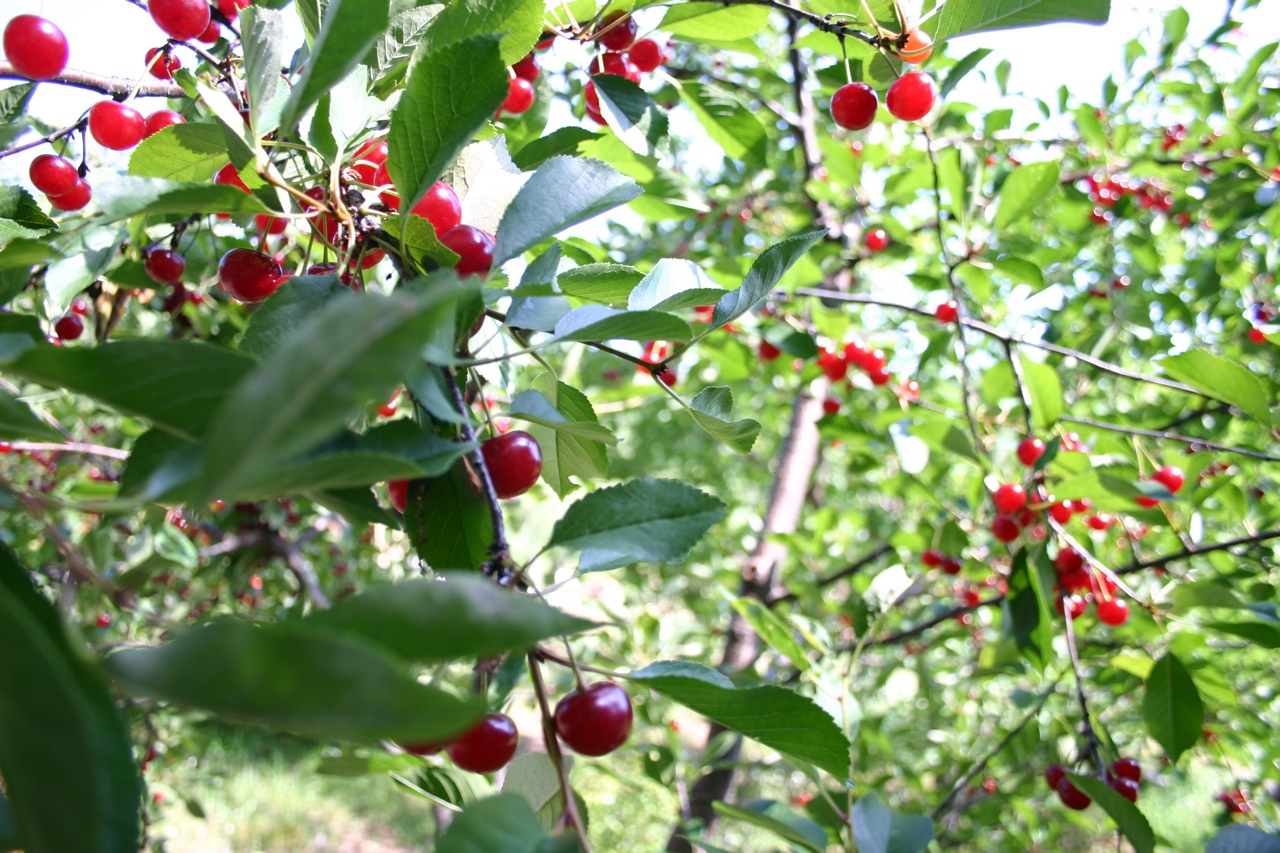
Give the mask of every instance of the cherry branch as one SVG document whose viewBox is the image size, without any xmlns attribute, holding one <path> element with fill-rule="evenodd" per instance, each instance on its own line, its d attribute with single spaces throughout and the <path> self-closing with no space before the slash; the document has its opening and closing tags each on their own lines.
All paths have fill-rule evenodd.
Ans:
<svg viewBox="0 0 1280 853">
<path fill-rule="evenodd" d="M 186 98 L 185 92 L 177 85 L 159 82 L 149 82 L 139 83 L 135 80 L 99 75 L 73 69 L 67 69 L 47 81 L 90 90 L 118 97 L 125 97 L 131 94 L 142 97 Z M 27 80 L 29 79 L 16 71 L 11 63 L 0 60 L 0 78 Z"/>
<path fill-rule="evenodd" d="M 1207 545 L 1188 547 L 1177 552 L 1159 557 L 1142 560 L 1134 560 L 1122 567 L 1113 570 L 1117 575 L 1134 573 L 1151 567 L 1162 567 L 1169 563 L 1181 562 L 1200 555 L 1227 550 L 1237 547 L 1258 544 L 1280 538 L 1280 529 L 1263 531 L 1252 535 Z"/>
<path fill-rule="evenodd" d="M 845 578 L 856 574 L 892 550 L 892 546 L 886 543 L 875 549 L 844 568 L 818 579 L 813 583 L 820 589 L 825 588 Z M 773 596 L 765 602 L 766 606 L 772 607 L 783 602 L 795 600 L 798 596 L 795 591 L 789 591 Z"/>
<path fill-rule="evenodd" d="M 1081 417 L 1064 415 L 1059 418 L 1064 421 L 1088 426 L 1099 429 L 1187 444 L 1208 450 L 1241 455 L 1269 462 L 1280 462 L 1280 457 L 1244 448 L 1226 445 L 1194 437 L 1177 434 L 1163 430 L 1150 430 L 1123 426 Z"/>
<path fill-rule="evenodd" d="M 317 607 L 328 608 L 330 603 L 321 586 L 318 576 L 310 562 L 303 553 L 300 543 L 286 538 L 274 530 L 254 530 L 224 536 L 216 544 L 200 549 L 198 555 L 201 560 L 245 550 L 259 548 L 269 557 L 280 557 L 298 582 L 301 590 Z"/>
<path fill-rule="evenodd" d="M 1099 778 L 1106 778 L 1106 768 L 1098 748 L 1099 741 L 1092 724 L 1090 711 L 1084 688 L 1085 681 L 1078 652 L 1070 607 L 1064 607 L 1065 633 L 1069 655 L 1075 679 L 1077 699 L 1082 712 L 1081 731 L 1086 740 L 1080 752 L 1091 757 L 1097 765 Z"/>
<path fill-rule="evenodd" d="M 835 22 L 833 14 L 824 16 L 805 11 L 778 0 L 721 0 L 721 4 L 727 7 L 734 5 L 762 5 L 782 13 L 792 20 L 809 23 L 819 30 L 843 38 L 848 37 L 864 42 L 876 48 L 888 48 L 899 47 L 903 37 L 893 38 L 882 38 L 859 29 Z"/>
<path fill-rule="evenodd" d="M 87 125 L 87 117 L 73 124 L 30 142 L 14 146 L 0 151 L 0 159 L 43 145 L 52 143 L 77 131 L 82 131 Z"/>
<path fill-rule="evenodd" d="M 131 454 L 127 451 L 104 446 L 71 442 L 63 443 L 15 441 L 11 445 L 15 451 L 47 451 L 59 453 L 76 453 L 124 460 L 128 459 Z"/>
<path fill-rule="evenodd" d="M 509 559 L 509 546 L 506 538 L 504 517 L 497 492 L 480 449 L 476 448 L 467 457 L 481 484 L 490 513 L 493 536 L 490 551 L 496 563 L 505 564 Z M 443 373 L 454 407 L 464 418 L 461 428 L 463 440 L 470 443 L 476 443 L 477 437 L 471 418 L 471 414 L 456 378 L 451 370 L 445 369 Z"/>
</svg>

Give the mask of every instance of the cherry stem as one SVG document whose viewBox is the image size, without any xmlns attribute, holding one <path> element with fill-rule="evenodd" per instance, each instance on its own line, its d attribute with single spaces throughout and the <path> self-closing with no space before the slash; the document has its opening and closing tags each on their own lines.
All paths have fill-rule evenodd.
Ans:
<svg viewBox="0 0 1280 853">
<path fill-rule="evenodd" d="M 86 89 L 117 97 L 122 96 L 185 98 L 187 94 L 177 85 L 158 82 L 144 84 L 134 80 L 93 74 L 73 69 L 67 69 L 44 82 L 53 82 Z M 18 73 L 11 63 L 0 60 L 0 78 L 28 80 L 25 76 Z"/>
<path fill-rule="evenodd" d="M 541 672 L 537 652 L 531 650 L 526 656 L 531 678 L 538 701 L 542 717 L 544 738 L 547 754 L 557 772 L 564 808 L 562 817 L 572 825 L 580 840 L 582 853 L 591 853 L 590 842 L 584 825 L 580 816 L 554 726 L 554 716 L 551 710 L 544 681 Z"/>
<path fill-rule="evenodd" d="M 493 535 L 490 551 L 496 560 L 509 560 L 509 547 L 505 532 L 504 517 L 496 490 L 479 446 L 478 447 L 467 456 L 481 482 L 490 513 Z M 466 403 L 457 379 L 452 370 L 444 369 L 443 374 L 455 409 L 466 418 L 461 428 L 463 440 L 472 443 L 478 441 L 472 420 L 472 413 Z"/>
<path fill-rule="evenodd" d="M 1085 741 L 1081 748 L 1081 755 L 1090 757 L 1097 765 L 1099 779 L 1106 777 L 1106 768 L 1098 748 L 1099 742 L 1091 721 L 1090 711 L 1084 688 L 1084 678 L 1078 653 L 1072 615 L 1070 606 L 1064 606 L 1065 634 L 1076 685 L 1076 692 L 1082 715 L 1081 728 Z"/>
</svg>

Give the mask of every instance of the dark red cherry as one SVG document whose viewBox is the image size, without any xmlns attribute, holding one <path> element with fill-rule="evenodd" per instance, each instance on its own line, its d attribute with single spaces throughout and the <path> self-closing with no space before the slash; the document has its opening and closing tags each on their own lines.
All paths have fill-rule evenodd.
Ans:
<svg viewBox="0 0 1280 853">
<path fill-rule="evenodd" d="M 853 82 L 840 87 L 833 96 L 831 102 L 831 110 L 832 118 L 838 126 L 851 130 L 863 130 L 874 121 L 878 106 L 878 98 L 874 90 L 864 82 Z"/>
<path fill-rule="evenodd" d="M 62 73 L 67 63 L 69 50 L 65 35 L 56 25 L 44 18 L 34 15 L 25 14 L 15 16 L 6 24 L 3 37 L 5 55 L 18 74 L 32 80 L 49 80 Z"/>
<path fill-rule="evenodd" d="M 84 321 L 78 314 L 68 313 L 57 320 L 54 327 L 57 338 L 66 341 L 71 341 L 80 338 L 84 330 Z"/>
<path fill-rule="evenodd" d="M 180 281 L 185 270 L 185 259 L 180 253 L 157 246 L 147 250 L 144 262 L 144 268 L 148 276 L 158 283 L 167 284 L 174 284 Z"/>
<path fill-rule="evenodd" d="M 557 735 L 574 751 L 587 756 L 602 756 L 615 750 L 626 741 L 632 728 L 633 714 L 629 697 L 624 689 L 615 682 L 596 682 L 581 690 L 575 690 L 567 694 L 558 702 L 554 712 L 554 721 Z"/>
<path fill-rule="evenodd" d="M 1107 781 L 1109 786 L 1132 803 L 1136 803 L 1138 798 L 1140 789 L 1138 783 L 1128 778 L 1114 776 Z"/>
<path fill-rule="evenodd" d="M 387 482 L 387 491 L 389 500 L 394 509 L 402 513 L 404 512 L 407 506 L 407 494 L 410 480 L 402 479 Z"/>
<path fill-rule="evenodd" d="M 439 235 L 440 242 L 460 257 L 454 268 L 461 277 L 487 274 L 492 266 L 494 249 L 496 245 L 494 237 L 487 232 L 474 226 L 462 224 L 455 227 Z"/>
<path fill-rule="evenodd" d="M 1063 766 L 1056 764 L 1047 766 L 1044 772 L 1044 777 L 1049 787 L 1056 788 L 1058 782 L 1066 776 L 1066 770 Z"/>
<path fill-rule="evenodd" d="M 536 483 L 542 469 L 542 455 L 540 445 L 529 433 L 519 430 L 485 440 L 481 446 L 483 458 L 498 497 L 502 499 L 509 499 L 525 493 Z"/>
<path fill-rule="evenodd" d="M 1016 520 L 1012 516 L 1005 514 L 1000 514 L 995 517 L 991 524 L 991 531 L 996 538 L 1003 542 L 1011 542 L 1017 539 L 1020 534 L 1021 529 Z"/>
<path fill-rule="evenodd" d="M 29 176 L 32 183 L 38 190 L 48 195 L 60 195 L 70 192 L 74 188 L 79 176 L 75 166 L 65 158 L 52 154 L 42 154 L 33 159 L 29 168 Z"/>
<path fill-rule="evenodd" d="M 1083 810 L 1091 804 L 1091 798 L 1072 784 L 1069 779 L 1064 776 L 1056 783 L 1055 788 L 1063 804 L 1074 810 Z"/>
<path fill-rule="evenodd" d="M 377 185 L 376 177 L 380 168 L 384 166 L 389 156 L 389 145 L 384 139 L 373 139 L 363 144 L 353 156 L 350 168 L 360 182 L 366 184 Z"/>
<path fill-rule="evenodd" d="M 1142 771 L 1140 763 L 1136 760 L 1132 758 L 1121 758 L 1114 762 L 1111 767 L 1111 771 L 1115 776 L 1133 781 L 1140 784 L 1142 776 Z"/>
<path fill-rule="evenodd" d="M 222 289 L 238 301 L 248 303 L 261 302 L 275 292 L 284 277 L 279 263 L 271 256 L 247 248 L 235 248 L 225 254 L 219 262 L 219 283 Z"/>
<path fill-rule="evenodd" d="M 518 735 L 514 722 L 505 714 L 489 712 L 478 723 L 447 747 L 448 756 L 458 768 L 477 773 L 491 773 L 505 766 L 513 757 L 517 747 Z"/>
<path fill-rule="evenodd" d="M 628 13 L 618 12 L 610 15 L 605 18 L 598 29 L 602 33 L 597 40 L 607 51 L 623 51 L 632 46 L 635 41 L 638 29 L 635 21 Z"/>
</svg>

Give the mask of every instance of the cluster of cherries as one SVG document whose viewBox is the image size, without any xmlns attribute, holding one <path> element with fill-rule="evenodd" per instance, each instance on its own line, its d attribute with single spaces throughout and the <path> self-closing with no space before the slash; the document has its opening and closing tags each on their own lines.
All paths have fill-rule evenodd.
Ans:
<svg viewBox="0 0 1280 853">
<path fill-rule="evenodd" d="M 1062 547 L 1054 557 L 1054 567 L 1058 577 L 1055 588 L 1058 594 L 1055 606 L 1060 615 L 1070 614 L 1071 619 L 1077 619 L 1084 615 L 1090 602 L 1094 602 L 1099 621 L 1110 626 L 1118 626 L 1125 623 L 1129 616 L 1129 605 L 1124 599 L 1116 597 L 1117 584 L 1108 576 L 1087 567 L 1085 556 L 1073 547 Z"/>
<path fill-rule="evenodd" d="M 638 39 L 638 26 L 629 14 L 618 12 L 604 18 L 597 30 L 596 43 L 602 50 L 589 63 L 589 74 L 593 77 L 610 74 L 621 76 L 638 84 L 642 73 L 653 72 L 667 60 L 669 45 L 665 48 L 652 38 Z M 583 91 L 585 115 L 601 126 L 606 123 L 601 112 L 599 95 L 594 82 L 587 82 Z"/>
<path fill-rule="evenodd" d="M 1132 196 L 1142 208 L 1166 214 L 1172 210 L 1174 203 L 1171 193 L 1155 185 L 1139 180 L 1124 180 L 1116 176 L 1088 175 L 1083 180 L 1083 188 L 1095 206 L 1089 217 L 1096 225 L 1106 225 L 1112 222 L 1114 217 L 1111 210 L 1126 196 Z M 1174 215 L 1175 222 L 1184 227 L 1190 224 L 1190 215 L 1184 211 Z"/>
<path fill-rule="evenodd" d="M 911 71 L 901 76 L 890 85 L 885 98 L 885 106 L 895 118 L 905 121 L 917 121 L 925 117 L 933 108 L 939 96 L 939 87 L 932 77 L 920 71 Z M 830 105 L 832 118 L 838 126 L 851 130 L 862 130 L 870 126 L 875 119 L 879 104 L 877 92 L 865 82 L 849 82 L 834 93 Z M 914 29 L 907 32 L 899 55 L 904 62 L 918 65 L 928 59 L 932 51 L 932 38 L 922 30 Z"/>
<path fill-rule="evenodd" d="M 1132 803 L 1136 803 L 1139 795 L 1142 774 L 1141 765 L 1133 758 L 1121 758 L 1112 763 L 1104 778 L 1105 783 L 1115 791 Z M 1084 810 L 1092 803 L 1091 798 L 1074 785 L 1067 776 L 1067 769 L 1056 763 L 1046 768 L 1044 775 L 1046 781 L 1051 788 L 1056 791 L 1064 805 L 1074 810 Z"/>
<path fill-rule="evenodd" d="M 557 704 L 552 716 L 557 737 L 581 756 L 600 757 L 613 752 L 628 739 L 633 723 L 633 713 L 629 696 L 623 688 L 614 682 L 605 681 L 582 686 L 565 695 Z M 513 720 L 504 713 L 490 712 L 459 737 L 451 741 L 402 744 L 402 748 L 411 753 L 424 756 L 434 754 L 444 749 L 457 768 L 477 773 L 492 773 L 504 767 L 514 756 L 518 743 L 518 733 Z"/>
<path fill-rule="evenodd" d="M 1268 324 L 1276 319 L 1276 312 L 1263 303 L 1256 303 L 1252 310 L 1254 323 L 1262 325 Z M 1256 325 L 1251 324 L 1247 333 L 1248 340 L 1254 345 L 1261 345 L 1267 342 L 1266 333 Z"/>
</svg>

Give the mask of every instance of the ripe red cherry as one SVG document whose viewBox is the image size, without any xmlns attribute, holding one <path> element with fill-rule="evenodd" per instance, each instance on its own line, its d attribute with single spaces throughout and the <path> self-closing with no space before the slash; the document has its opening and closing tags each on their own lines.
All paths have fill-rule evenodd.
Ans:
<svg viewBox="0 0 1280 853">
<path fill-rule="evenodd" d="M 58 195 L 50 195 L 49 200 L 53 206 L 63 211 L 71 211 L 80 210 L 88 204 L 92 197 L 91 186 L 83 179 L 78 179 L 70 192 Z"/>
<path fill-rule="evenodd" d="M 1073 509 L 1070 501 L 1064 501 L 1055 503 L 1050 506 L 1048 511 L 1053 520 L 1060 524 L 1065 524 L 1070 521 L 1073 515 Z"/>
<path fill-rule="evenodd" d="M 921 562 L 925 567 L 934 568 L 941 566 L 945 556 L 935 549 L 927 549 L 921 553 Z"/>
<path fill-rule="evenodd" d="M 284 277 L 279 263 L 271 256 L 246 248 L 236 248 L 227 252 L 219 262 L 219 284 L 226 293 L 238 301 L 248 303 L 261 302 L 275 292 Z"/>
<path fill-rule="evenodd" d="M 1129 616 L 1129 606 L 1125 600 L 1117 598 L 1110 598 L 1096 602 L 1098 619 L 1106 625 L 1117 626 L 1124 624 Z"/>
<path fill-rule="evenodd" d="M 872 252 L 879 252 L 885 249 L 889 243 L 889 238 L 886 232 L 880 228 L 876 228 L 868 231 L 864 237 L 864 244 L 867 249 Z"/>
<path fill-rule="evenodd" d="M 219 23 L 211 20 L 209 25 L 201 35 L 197 37 L 198 41 L 208 44 L 216 44 L 221 35 L 221 29 Z"/>
<path fill-rule="evenodd" d="M 940 323 L 952 323 L 956 321 L 958 317 L 958 309 L 957 305 L 953 300 L 939 304 L 935 309 L 934 316 Z"/>
<path fill-rule="evenodd" d="M 531 83 L 525 79 L 517 76 L 510 78 L 508 93 L 500 109 L 503 112 L 515 115 L 524 113 L 532 106 L 535 96 L 535 92 Z"/>
<path fill-rule="evenodd" d="M 637 83 L 639 79 L 639 73 L 629 62 L 623 54 L 614 52 L 602 53 L 591 63 L 590 74 L 594 75 L 609 74 L 626 77 Z"/>
<path fill-rule="evenodd" d="M 84 321 L 78 314 L 70 313 L 61 317 L 55 322 L 54 329 L 58 338 L 65 341 L 71 341 L 80 338 L 84 330 Z"/>
<path fill-rule="evenodd" d="M 1181 469 L 1175 466 L 1164 466 L 1151 475 L 1150 480 L 1162 484 L 1172 493 L 1177 493 L 1184 485 L 1185 477 Z M 1135 502 L 1144 507 L 1154 507 L 1158 503 L 1157 499 L 1146 497 L 1136 497 Z"/>
<path fill-rule="evenodd" d="M 145 130 L 145 120 L 139 111 L 125 104 L 110 100 L 97 103 L 89 111 L 89 130 L 96 141 L 108 149 L 117 150 L 126 150 L 137 145 L 143 137 Z"/>
<path fill-rule="evenodd" d="M 255 228 L 265 236 L 269 236 L 282 234 L 287 228 L 288 223 L 286 219 L 271 216 L 267 214 L 259 214 L 254 217 Z"/>
<path fill-rule="evenodd" d="M 493 262 L 493 253 L 496 243 L 494 237 L 482 229 L 469 225 L 458 225 L 439 235 L 440 242 L 460 257 L 454 268 L 461 277 L 488 274 Z"/>
<path fill-rule="evenodd" d="M 919 29 L 908 30 L 900 55 L 904 62 L 915 65 L 921 64 L 930 57 L 933 40 L 929 34 Z"/>
<path fill-rule="evenodd" d="M 1069 596 L 1059 596 L 1056 602 L 1056 608 L 1059 615 L 1065 616 L 1068 607 L 1072 619 L 1078 619 L 1083 616 L 1087 609 L 1088 601 L 1082 596 L 1073 594 Z"/>
<path fill-rule="evenodd" d="M 603 20 L 599 29 L 603 32 L 598 39 L 599 43 L 608 51 L 623 51 L 632 46 L 635 41 L 638 29 L 635 20 L 628 14 L 619 12 L 610 15 Z"/>
<path fill-rule="evenodd" d="M 202 35 L 209 25 L 211 19 L 209 6 L 207 0 L 149 0 L 148 8 L 154 22 L 173 39 L 184 40 L 194 39 Z"/>
<path fill-rule="evenodd" d="M 993 519 L 991 525 L 991 531 L 994 536 L 1001 541 L 1008 543 L 1017 539 L 1020 534 L 1021 529 L 1016 521 L 1012 516 L 1004 514 L 1000 514 Z"/>
<path fill-rule="evenodd" d="M 1132 803 L 1136 803 L 1139 795 L 1139 784 L 1131 779 L 1114 776 L 1108 780 L 1108 785 L 1115 791 L 1127 799 Z"/>
<path fill-rule="evenodd" d="M 1047 766 L 1044 772 L 1044 777 L 1050 788 L 1056 788 L 1058 782 L 1065 778 L 1066 773 L 1066 769 L 1060 765 L 1056 764 Z"/>
<path fill-rule="evenodd" d="M 236 20 L 240 10 L 246 8 L 251 4 L 252 0 L 217 0 L 217 5 L 220 12 L 226 17 L 234 21 Z"/>
<path fill-rule="evenodd" d="M 350 169 L 361 183 L 377 185 L 377 175 L 379 171 L 385 164 L 389 156 L 389 145 L 384 139 L 373 139 L 363 144 L 354 155 Z"/>
<path fill-rule="evenodd" d="M 662 49 L 654 39 L 645 38 L 635 42 L 627 52 L 627 58 L 638 71 L 645 72 L 651 72 L 655 70 L 662 64 L 665 57 Z"/>
<path fill-rule="evenodd" d="M 1055 784 L 1055 789 L 1064 805 L 1074 810 L 1083 810 L 1091 804 L 1091 798 L 1072 784 L 1069 779 L 1064 776 Z"/>
<path fill-rule="evenodd" d="M 1261 329 L 1251 326 L 1247 333 L 1247 337 L 1250 342 L 1256 345 L 1260 345 L 1267 342 L 1267 338 L 1265 332 Z"/>
<path fill-rule="evenodd" d="M 147 69 L 150 75 L 158 79 L 171 80 L 175 72 L 181 68 L 181 60 L 171 52 L 166 52 L 161 48 L 151 48 L 146 52 L 145 61 Z"/>
<path fill-rule="evenodd" d="M 558 702 L 554 712 L 554 721 L 557 734 L 569 747 L 579 754 L 598 757 L 612 752 L 627 740 L 632 726 L 632 709 L 629 697 L 624 689 L 614 682 L 596 682 L 581 690 L 575 690 L 567 694 Z"/>
<path fill-rule="evenodd" d="M 51 154 L 43 154 L 36 157 L 31 163 L 29 169 L 29 176 L 32 183 L 38 190 L 48 195 L 61 195 L 69 192 L 74 188 L 79 176 L 75 166 L 65 158 Z"/>
<path fill-rule="evenodd" d="M 1058 551 L 1054 559 L 1054 567 L 1059 575 L 1069 575 L 1084 570 L 1085 560 L 1082 554 L 1074 548 L 1066 547 Z"/>
<path fill-rule="evenodd" d="M 951 556 L 944 557 L 940 567 L 943 572 L 948 575 L 956 575 L 960 573 L 964 566 L 963 561 L 959 558 Z"/>
<path fill-rule="evenodd" d="M 922 72 L 909 72 L 894 82 L 890 87 L 886 95 L 886 105 L 892 115 L 903 121 L 916 121 L 927 115 L 933 107 L 938 97 L 938 87 L 933 78 Z"/>
<path fill-rule="evenodd" d="M 781 353 L 780 349 L 768 341 L 761 341 L 758 350 L 761 361 L 766 362 L 773 361 L 780 357 Z"/>
<path fill-rule="evenodd" d="M 1026 505 L 1026 494 L 1024 489 L 1021 485 L 1005 483 L 998 487 L 993 494 L 993 501 L 999 513 L 1011 514 L 1023 509 Z"/>
<path fill-rule="evenodd" d="M 533 53 L 529 53 L 524 57 L 512 66 L 512 70 L 515 75 L 532 83 L 539 77 L 541 69 Z"/>
<path fill-rule="evenodd" d="M 537 481 L 542 469 L 542 455 L 540 445 L 528 432 L 517 430 L 485 440 L 481 446 L 482 455 L 498 497 L 502 499 L 509 499 L 527 492 Z"/>
<path fill-rule="evenodd" d="M 838 126 L 851 130 L 861 130 L 867 127 L 874 121 L 878 106 L 878 98 L 874 90 L 864 82 L 853 82 L 840 87 L 833 96 L 831 102 L 831 110 L 832 118 Z"/>
<path fill-rule="evenodd" d="M 32 80 L 48 80 L 62 73 L 67 63 L 69 51 L 67 40 L 62 31 L 50 21 L 36 15 L 24 14 L 12 18 L 5 27 L 3 38 L 5 55 L 17 73 Z"/>
<path fill-rule="evenodd" d="M 185 123 L 185 119 L 177 112 L 167 109 L 161 109 L 149 115 L 145 121 L 144 138 L 149 137 L 166 127 Z"/>
<path fill-rule="evenodd" d="M 491 773 L 505 766 L 512 758 L 517 748 L 518 736 L 514 722 L 505 714 L 490 712 L 446 749 L 449 757 L 458 768 L 477 773 Z"/>
<path fill-rule="evenodd" d="M 823 400 L 822 407 L 825 413 L 829 415 L 834 415 L 839 413 L 841 405 L 839 398 L 829 397 Z"/>
<path fill-rule="evenodd" d="M 1018 458 L 1025 466 L 1031 466 L 1035 464 L 1045 452 L 1046 446 L 1042 440 L 1034 437 L 1028 437 L 1018 444 L 1017 452 Z"/>
<path fill-rule="evenodd" d="M 95 623 L 99 628 L 106 628 L 112 623 L 112 616 L 108 613 L 102 613 L 96 618 Z"/>
<path fill-rule="evenodd" d="M 387 490 L 389 501 L 396 510 L 403 513 L 407 506 L 407 494 L 410 480 L 402 479 L 387 482 Z"/>
<path fill-rule="evenodd" d="M 1139 762 L 1132 758 L 1122 758 L 1111 764 L 1111 772 L 1118 777 L 1130 780 L 1136 783 L 1141 782 L 1142 771 Z"/>
<path fill-rule="evenodd" d="M 213 180 L 214 184 L 230 186 L 236 187 L 246 193 L 250 192 L 249 188 L 240 177 L 238 171 L 233 163 L 229 163 L 217 172 Z"/>
<path fill-rule="evenodd" d="M 185 270 L 185 259 L 180 253 L 156 246 L 147 250 L 144 262 L 144 267 L 147 274 L 153 280 L 159 283 L 172 285 L 180 281 Z"/>
</svg>

